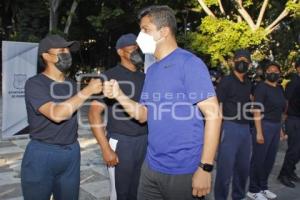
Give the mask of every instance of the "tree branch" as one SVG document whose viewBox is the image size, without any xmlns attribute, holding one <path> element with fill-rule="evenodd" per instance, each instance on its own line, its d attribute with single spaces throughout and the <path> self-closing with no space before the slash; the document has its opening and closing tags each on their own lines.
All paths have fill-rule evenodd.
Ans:
<svg viewBox="0 0 300 200">
<path fill-rule="evenodd" d="M 277 18 L 266 28 L 267 34 L 271 33 L 275 28 L 281 20 L 282 20 L 287 16 L 289 15 L 289 12 L 287 8 L 285 8 Z"/>
<path fill-rule="evenodd" d="M 222 1 L 220 0 L 218 0 L 218 4 L 221 12 L 224 16 L 226 14 L 224 8 L 222 4 Z"/>
<path fill-rule="evenodd" d="M 252 30 L 255 30 L 255 25 L 251 17 L 244 7 L 243 8 L 242 1 L 243 0 L 235 0 L 236 4 L 237 2 L 238 7 L 238 11 L 243 18 L 245 20 Z"/>
<path fill-rule="evenodd" d="M 217 17 L 214 15 L 214 14 L 208 7 L 204 1 L 205 0 L 198 0 L 199 3 L 207 15 L 211 16 L 215 18 Z"/>
<path fill-rule="evenodd" d="M 278 25 L 278 23 L 290 14 L 290 12 L 286 7 L 277 18 L 265 29 L 267 32 L 267 34 L 269 34 L 274 30 L 275 30 Z M 293 0 L 294 3 L 296 3 L 300 0 Z"/>
<path fill-rule="evenodd" d="M 269 2 L 269 0 L 264 0 L 263 4 L 260 11 L 256 24 L 256 29 L 258 29 L 261 25 L 263 19 L 267 6 Z"/>
</svg>

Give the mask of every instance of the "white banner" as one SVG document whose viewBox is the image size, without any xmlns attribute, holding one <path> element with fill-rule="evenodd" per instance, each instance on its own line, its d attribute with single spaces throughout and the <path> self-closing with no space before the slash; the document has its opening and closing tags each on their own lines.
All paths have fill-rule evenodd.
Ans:
<svg viewBox="0 0 300 200">
<path fill-rule="evenodd" d="M 9 138 L 15 135 L 23 134 L 28 132 L 27 114 L 26 109 L 24 97 L 24 88 L 26 80 L 31 77 L 35 75 L 37 71 L 37 57 L 38 43 L 13 42 L 7 41 L 2 41 L 2 109 L 2 138 Z"/>
</svg>

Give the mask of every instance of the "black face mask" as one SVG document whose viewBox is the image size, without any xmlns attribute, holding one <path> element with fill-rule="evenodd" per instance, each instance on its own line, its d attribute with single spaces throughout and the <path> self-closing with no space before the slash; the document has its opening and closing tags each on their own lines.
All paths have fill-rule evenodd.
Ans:
<svg viewBox="0 0 300 200">
<path fill-rule="evenodd" d="M 249 63 L 242 61 L 237 61 L 239 62 L 235 62 L 235 70 L 240 73 L 245 73 L 247 72 L 249 67 Z"/>
<path fill-rule="evenodd" d="M 57 68 L 59 70 L 64 73 L 65 72 L 71 67 L 72 63 L 72 57 L 70 53 L 59 53 L 58 55 L 57 53 L 58 61 L 55 65 Z"/>
<path fill-rule="evenodd" d="M 278 73 L 266 73 L 266 79 L 271 82 L 277 82 L 280 78 L 280 74 Z"/>
<path fill-rule="evenodd" d="M 143 68 L 144 64 L 144 62 L 143 55 L 137 50 L 133 51 L 130 55 L 130 60 L 132 63 L 134 65 L 139 69 Z"/>
</svg>

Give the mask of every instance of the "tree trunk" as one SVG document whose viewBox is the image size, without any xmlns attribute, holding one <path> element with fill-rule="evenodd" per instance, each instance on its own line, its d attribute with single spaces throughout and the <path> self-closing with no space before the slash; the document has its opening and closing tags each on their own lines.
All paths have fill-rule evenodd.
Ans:
<svg viewBox="0 0 300 200">
<path fill-rule="evenodd" d="M 78 0 L 73 0 L 73 1 L 69 14 L 67 21 L 65 26 L 64 33 L 67 34 L 69 33 L 69 29 L 72 22 L 72 18 L 78 5 Z"/>
<path fill-rule="evenodd" d="M 219 8 L 222 14 L 225 15 L 226 14 L 221 0 L 218 0 L 218 2 Z"/>
<path fill-rule="evenodd" d="M 255 30 L 255 25 L 252 18 L 251 17 L 244 7 L 243 8 L 242 1 L 240 0 L 235 0 L 235 1 L 238 6 L 238 11 L 243 18 L 245 20 L 252 30 Z"/>
<path fill-rule="evenodd" d="M 204 1 L 205 0 L 198 0 L 199 3 L 203 9 L 207 14 L 208 15 L 213 17 L 216 18 L 216 16 L 214 14 L 208 7 Z"/>
<path fill-rule="evenodd" d="M 259 16 L 256 23 L 256 29 L 258 29 L 261 25 L 263 19 L 267 6 L 269 2 L 269 0 L 264 0 L 262 7 L 260 11 Z"/>
<path fill-rule="evenodd" d="M 49 32 L 51 32 L 56 29 L 57 29 L 58 19 L 58 13 L 57 13 L 59 6 L 61 2 L 61 0 L 49 0 L 50 10 L 49 28 Z"/>
</svg>

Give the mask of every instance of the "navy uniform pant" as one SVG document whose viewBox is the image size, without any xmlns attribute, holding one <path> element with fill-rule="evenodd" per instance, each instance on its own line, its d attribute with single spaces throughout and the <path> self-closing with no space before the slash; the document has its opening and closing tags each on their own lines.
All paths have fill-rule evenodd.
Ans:
<svg viewBox="0 0 300 200">
<path fill-rule="evenodd" d="M 56 200 L 77 200 L 79 195 L 80 175 L 80 147 L 78 142 L 68 145 L 56 145 L 44 143 L 36 140 L 31 140 L 27 146 L 24 155 L 21 167 L 21 183 L 24 200 L 49 200 L 52 194 Z"/>
<path fill-rule="evenodd" d="M 145 158 L 146 151 L 147 145 L 147 135 L 135 136 L 128 136 L 120 134 L 114 133 L 110 133 L 107 135 L 111 138 L 118 140 L 116 151 L 117 156 L 118 154 L 119 162 L 117 166 L 116 164 L 115 171 L 115 184 L 117 196 L 117 200 L 137 200 L 137 191 L 139 183 L 140 175 L 141 171 L 141 167 Z"/>
<path fill-rule="evenodd" d="M 228 121 L 224 121 L 222 127 L 222 133 L 221 142 L 219 148 L 217 162 L 217 171 L 214 190 L 215 200 L 225 200 L 228 198 L 229 188 L 232 179 L 232 200 L 240 200 L 245 198 L 245 193 L 246 185 L 249 173 L 251 150 L 251 136 L 250 129 L 248 124 L 241 124 L 234 122 Z"/>
<path fill-rule="evenodd" d="M 249 191 L 253 193 L 258 193 L 264 190 L 268 190 L 268 179 L 273 167 L 278 149 L 280 138 L 281 123 L 275 123 L 262 120 L 262 127 L 264 138 L 264 144 L 258 144 L 256 140 L 256 133 L 254 130 L 253 137 L 253 151 L 251 160 L 250 177 L 250 182 Z"/>
</svg>

